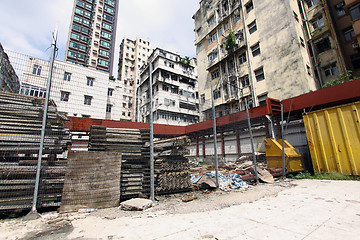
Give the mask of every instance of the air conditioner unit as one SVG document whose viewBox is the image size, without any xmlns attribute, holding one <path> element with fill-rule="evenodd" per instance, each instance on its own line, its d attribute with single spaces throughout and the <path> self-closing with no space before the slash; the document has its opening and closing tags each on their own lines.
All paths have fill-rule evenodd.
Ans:
<svg viewBox="0 0 360 240">
<path fill-rule="evenodd" d="M 359 48 L 359 43 L 358 42 L 354 42 L 353 44 L 352 42 L 352 47 L 355 48 Z"/>
</svg>

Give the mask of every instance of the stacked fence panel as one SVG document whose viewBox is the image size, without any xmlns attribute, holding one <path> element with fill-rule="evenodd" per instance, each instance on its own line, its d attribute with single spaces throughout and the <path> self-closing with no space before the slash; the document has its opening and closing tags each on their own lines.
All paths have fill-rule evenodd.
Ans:
<svg viewBox="0 0 360 240">
<path fill-rule="evenodd" d="M 141 194 L 147 194 L 149 189 L 149 185 L 148 181 L 149 177 L 149 162 L 148 158 L 149 154 L 149 148 L 145 147 L 145 143 L 149 141 L 149 130 L 143 129 L 129 129 L 107 128 L 103 126 L 97 126 L 95 125 L 91 127 L 90 135 L 89 148 L 90 151 L 107 151 L 122 152 L 121 178 L 119 180 L 121 184 L 121 200 L 131 199 L 129 198 L 137 197 Z"/>
<path fill-rule="evenodd" d="M 190 153 L 186 147 L 190 144 L 190 140 L 185 136 L 181 137 L 158 141 L 154 143 L 155 169 L 155 190 L 157 194 L 164 194 L 181 192 L 190 190 L 191 186 L 190 177 L 190 167 L 188 158 L 184 156 Z"/>
<path fill-rule="evenodd" d="M 12 93 L 0 92 L 0 197 L 0 211 L 31 208 L 34 192 L 41 133 L 44 103 L 44 99 L 30 97 Z M 66 161 L 62 155 L 66 150 L 70 142 L 70 135 L 68 130 L 64 126 L 64 117 L 58 114 L 55 105 L 51 102 L 49 107 L 46 127 L 40 178 L 39 186 L 38 207 L 60 206 L 62 188 L 66 169 Z"/>
</svg>

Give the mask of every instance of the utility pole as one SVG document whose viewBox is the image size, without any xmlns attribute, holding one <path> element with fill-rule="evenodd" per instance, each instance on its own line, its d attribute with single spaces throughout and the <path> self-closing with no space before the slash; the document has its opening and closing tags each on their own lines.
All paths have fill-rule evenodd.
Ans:
<svg viewBox="0 0 360 240">
<path fill-rule="evenodd" d="M 154 170 L 154 155 L 153 130 L 153 104 L 152 83 L 153 85 L 152 76 L 152 63 L 150 58 L 149 63 L 149 75 L 150 73 L 149 80 L 149 84 L 150 104 L 150 199 L 153 201 L 155 201 L 155 189 Z"/>
<path fill-rule="evenodd" d="M 250 117 L 248 107 L 248 103 L 245 97 L 245 106 L 247 114 L 248 125 L 250 138 L 252 151 L 254 166 L 255 175 L 256 179 L 256 184 L 260 183 L 259 182 L 258 174 L 257 169 L 257 163 L 255 151 L 254 147 L 254 143 L 252 131 L 251 126 Z"/>
<path fill-rule="evenodd" d="M 218 167 L 218 163 L 217 146 L 217 141 L 216 134 L 217 136 L 216 124 L 215 107 L 214 103 L 214 99 L 213 88 L 211 84 L 211 91 L 212 109 L 212 113 L 213 127 L 214 151 L 215 170 L 216 184 L 216 188 L 219 188 L 219 180 Z"/>
<path fill-rule="evenodd" d="M 283 109 L 283 105 L 281 102 L 281 131 L 282 147 L 282 177 L 284 178 L 286 177 L 285 162 L 285 151 L 284 134 L 284 129 L 283 122 L 284 118 Z"/>
<path fill-rule="evenodd" d="M 43 113 L 42 126 L 40 144 L 38 155 L 37 169 L 36 174 L 35 185 L 33 199 L 32 206 L 31 210 L 27 216 L 28 219 L 34 219 L 38 217 L 37 212 L 37 205 L 39 186 L 40 177 L 41 171 L 42 159 L 44 143 L 46 127 L 48 108 L 49 99 L 50 95 L 51 83 L 54 63 L 56 50 L 56 46 L 58 30 L 57 29 L 57 25 L 53 34 L 52 52 L 51 53 L 50 60 L 49 73 L 47 81 L 46 95 Z"/>
</svg>

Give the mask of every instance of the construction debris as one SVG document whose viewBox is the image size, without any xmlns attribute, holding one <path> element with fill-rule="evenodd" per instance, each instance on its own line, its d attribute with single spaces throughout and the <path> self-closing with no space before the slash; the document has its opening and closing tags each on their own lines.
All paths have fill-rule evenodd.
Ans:
<svg viewBox="0 0 360 240">
<path fill-rule="evenodd" d="M 189 202 L 194 200 L 198 198 L 197 196 L 192 196 L 194 197 L 189 197 L 185 199 L 182 199 L 182 202 Z"/>
<path fill-rule="evenodd" d="M 123 210 L 130 211 L 142 211 L 151 207 L 152 207 L 152 201 L 147 199 L 139 198 L 134 198 L 123 202 L 120 204 L 120 208 Z"/>
</svg>

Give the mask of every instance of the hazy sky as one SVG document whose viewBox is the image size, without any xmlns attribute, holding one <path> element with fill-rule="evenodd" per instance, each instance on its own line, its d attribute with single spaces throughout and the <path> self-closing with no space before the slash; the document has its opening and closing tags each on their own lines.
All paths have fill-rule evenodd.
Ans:
<svg viewBox="0 0 360 240">
<path fill-rule="evenodd" d="M 120 0 L 117 30 L 115 56 L 118 57 L 119 46 L 122 38 L 126 37 L 133 38 L 140 37 L 150 41 L 153 48 L 158 47 L 175 52 L 183 56 L 196 57 L 194 42 L 194 22 L 192 17 L 199 7 L 199 0 Z M 58 23 L 58 46 L 59 50 L 57 59 L 63 60 L 65 51 L 70 21 L 74 0 L 15 0 L 7 1 L 3 0 L 1 4 L 0 13 L 0 41 L 4 48 L 10 50 L 47 60 L 50 56 L 50 49 L 52 38 L 52 33 Z M 114 65 L 117 66 L 117 59 Z"/>
</svg>

